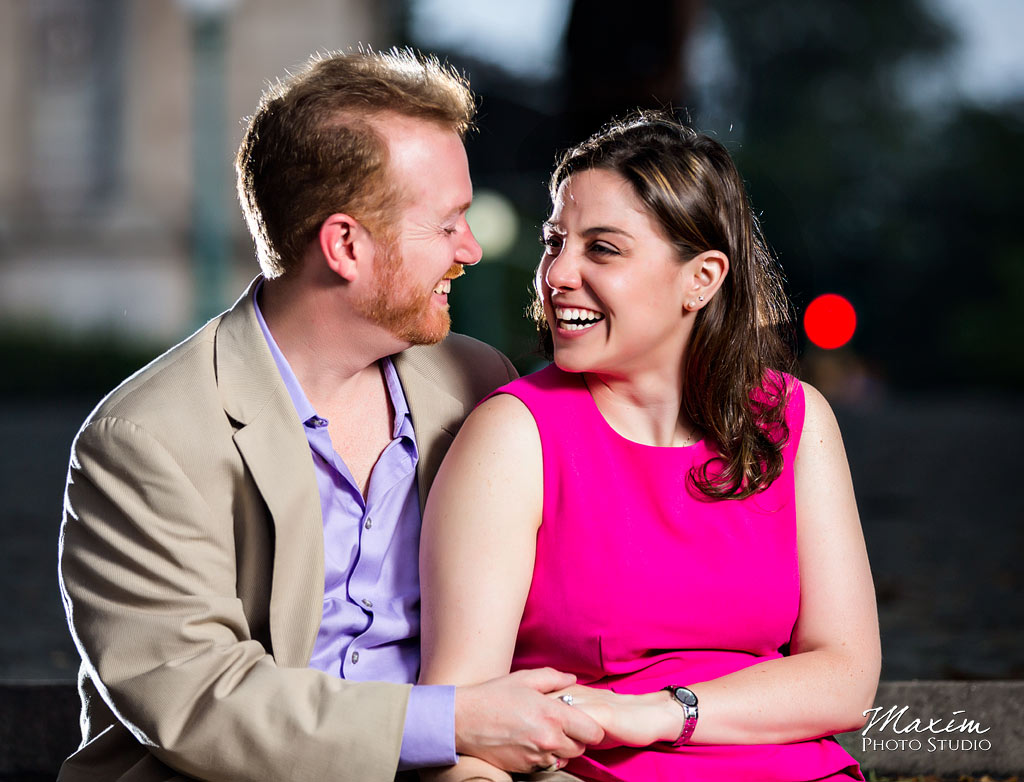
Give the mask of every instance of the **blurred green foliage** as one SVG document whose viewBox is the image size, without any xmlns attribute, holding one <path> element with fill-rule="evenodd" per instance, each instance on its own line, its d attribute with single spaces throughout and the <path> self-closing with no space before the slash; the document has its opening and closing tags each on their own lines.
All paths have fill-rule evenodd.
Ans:
<svg viewBox="0 0 1024 782">
<path fill-rule="evenodd" d="M 859 312 L 859 330 L 851 346 L 900 387 L 930 387 L 941 384 L 1018 386 L 1024 379 L 1024 351 L 1018 350 L 1023 331 L 1015 312 L 1024 298 L 1024 244 L 1020 232 L 1018 186 L 1024 171 L 1024 100 L 985 109 L 945 94 L 927 96 L 929 66 L 939 65 L 955 45 L 955 34 L 919 0 L 867 3 L 791 0 L 787 3 L 718 0 L 707 7 L 719 16 L 733 71 L 731 94 L 719 98 L 718 134 L 735 154 L 768 239 L 783 263 L 799 311 L 817 294 L 836 291 L 852 299 Z M 725 119 L 739 130 L 730 135 Z"/>
</svg>

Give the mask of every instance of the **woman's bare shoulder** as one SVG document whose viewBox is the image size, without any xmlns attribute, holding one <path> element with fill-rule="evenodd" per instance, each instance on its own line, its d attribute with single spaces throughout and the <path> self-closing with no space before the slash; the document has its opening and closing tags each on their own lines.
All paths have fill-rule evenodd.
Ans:
<svg viewBox="0 0 1024 782">
<path fill-rule="evenodd" d="M 813 447 L 814 441 L 821 445 L 836 441 L 841 442 L 841 437 L 837 420 L 831 407 L 824 395 L 814 386 L 804 381 L 800 381 L 804 398 L 804 416 L 803 435 L 801 439 L 801 445 L 810 440 L 808 446 Z"/>
<path fill-rule="evenodd" d="M 515 395 L 507 393 L 497 393 L 484 401 L 474 409 L 461 428 L 457 441 L 470 441 L 474 443 L 503 442 L 513 445 L 531 446 L 540 444 L 538 427 L 534 417 L 525 403 Z"/>
</svg>

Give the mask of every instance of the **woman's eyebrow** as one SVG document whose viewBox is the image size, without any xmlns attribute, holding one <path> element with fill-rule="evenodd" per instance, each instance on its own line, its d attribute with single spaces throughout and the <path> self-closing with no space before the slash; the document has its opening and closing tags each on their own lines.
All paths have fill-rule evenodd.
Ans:
<svg viewBox="0 0 1024 782">
<path fill-rule="evenodd" d="M 611 226 L 595 226 L 585 229 L 582 233 L 583 237 L 588 237 L 599 234 L 607 233 L 611 233 L 620 235 L 630 239 L 635 239 L 632 235 L 623 229 Z M 550 221 L 545 220 L 542 225 L 542 228 L 557 232 L 565 232 L 560 226 Z"/>
<path fill-rule="evenodd" d="M 609 226 L 595 226 L 585 229 L 582 233 L 583 236 L 588 237 L 598 234 L 611 233 L 622 235 L 630 239 L 635 239 L 632 235 L 626 231 L 620 228 Z"/>
</svg>

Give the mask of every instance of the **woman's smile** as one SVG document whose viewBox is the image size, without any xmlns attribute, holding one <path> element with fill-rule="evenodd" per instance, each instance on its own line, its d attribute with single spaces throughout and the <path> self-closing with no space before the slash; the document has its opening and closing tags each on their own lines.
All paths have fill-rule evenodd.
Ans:
<svg viewBox="0 0 1024 782">
<path fill-rule="evenodd" d="M 554 342 L 556 364 L 568 371 L 612 372 L 649 366 L 668 367 L 681 363 L 692 322 L 685 314 L 687 265 L 628 182 L 615 172 L 591 168 L 570 177 L 561 184 L 550 219 L 545 223 L 543 240 L 545 251 L 540 270 L 546 291 L 546 312 Z"/>
<path fill-rule="evenodd" d="M 558 328 L 565 331 L 574 332 L 586 331 L 592 328 L 605 318 L 604 314 L 596 310 L 582 307 L 555 306 L 554 310 Z"/>
</svg>

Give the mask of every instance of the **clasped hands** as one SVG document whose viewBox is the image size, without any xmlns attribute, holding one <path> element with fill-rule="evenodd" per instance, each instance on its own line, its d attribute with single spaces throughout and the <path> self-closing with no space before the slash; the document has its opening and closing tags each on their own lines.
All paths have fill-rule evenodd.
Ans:
<svg viewBox="0 0 1024 782">
<path fill-rule="evenodd" d="M 621 746 L 644 747 L 661 741 L 674 742 L 683 730 L 684 712 L 668 692 L 663 690 L 637 695 L 615 693 L 610 690 L 575 684 L 571 686 L 550 694 L 552 698 L 560 699 L 566 695 L 571 695 L 572 707 L 585 713 L 601 726 L 604 736 L 600 741 L 588 744 L 590 748 L 601 749 Z"/>
<path fill-rule="evenodd" d="M 628 695 L 576 684 L 574 677 L 549 668 L 519 672 L 477 685 L 458 687 L 456 691 L 456 749 L 462 758 L 456 767 L 421 771 L 421 778 L 440 781 L 491 780 L 510 780 L 509 776 L 498 768 L 520 773 L 565 766 L 567 760 L 579 756 L 589 748 L 606 748 L 618 746 L 646 746 L 659 741 L 674 741 L 681 731 L 684 713 L 667 692 L 662 691 L 640 695 Z M 572 695 L 572 706 L 560 699 L 565 695 Z"/>
</svg>

